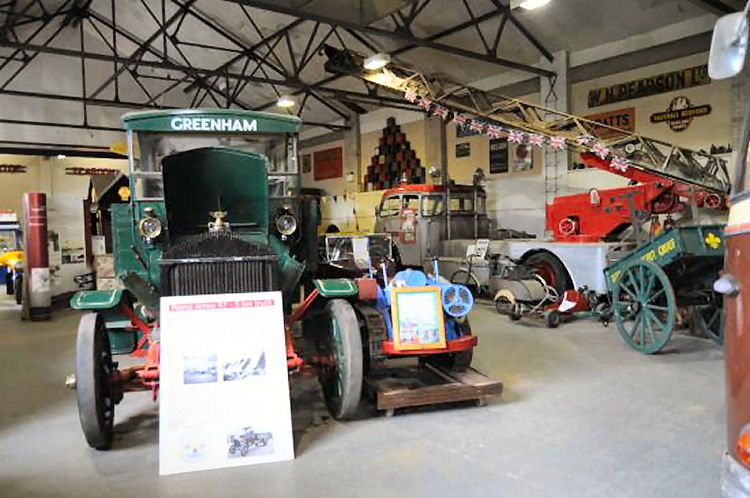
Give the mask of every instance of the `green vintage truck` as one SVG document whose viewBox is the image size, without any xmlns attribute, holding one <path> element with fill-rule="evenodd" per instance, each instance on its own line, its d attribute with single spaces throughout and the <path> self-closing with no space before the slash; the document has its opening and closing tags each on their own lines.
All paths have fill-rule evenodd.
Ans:
<svg viewBox="0 0 750 498">
<path fill-rule="evenodd" d="M 160 296 L 232 293 L 279 290 L 288 297 L 295 291 L 309 254 L 317 254 L 315 209 L 301 203 L 297 154 L 298 132 L 301 122 L 297 117 L 248 111 L 199 109 L 193 110 L 133 112 L 122 117 L 128 144 L 131 202 L 111 207 L 115 269 L 122 286 L 115 290 L 82 291 L 72 297 L 72 308 L 91 311 L 81 318 L 78 332 L 75 381 L 80 418 L 85 437 L 92 447 L 103 449 L 111 445 L 114 407 L 128 390 L 153 390 L 155 398 L 158 387 L 159 347 L 158 328 Z M 120 370 L 111 357 L 122 354 L 146 357 L 146 364 Z"/>
</svg>

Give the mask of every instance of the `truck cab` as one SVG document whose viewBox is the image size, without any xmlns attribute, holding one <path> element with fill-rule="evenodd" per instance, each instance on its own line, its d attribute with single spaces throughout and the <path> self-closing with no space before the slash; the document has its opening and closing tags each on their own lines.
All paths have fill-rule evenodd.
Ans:
<svg viewBox="0 0 750 498">
<path fill-rule="evenodd" d="M 392 236 L 403 265 L 407 266 L 422 267 L 424 262 L 428 257 L 438 255 L 443 241 L 458 239 L 478 239 L 490 238 L 491 224 L 486 211 L 486 192 L 482 187 L 463 185 L 403 185 L 384 192 L 380 203 L 376 210 L 376 220 L 375 231 L 379 233 L 388 233 Z"/>
</svg>

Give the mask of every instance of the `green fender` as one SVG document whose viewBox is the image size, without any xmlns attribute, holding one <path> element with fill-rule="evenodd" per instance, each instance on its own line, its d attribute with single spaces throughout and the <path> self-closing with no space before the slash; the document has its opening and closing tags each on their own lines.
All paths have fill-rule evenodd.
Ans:
<svg viewBox="0 0 750 498">
<path fill-rule="evenodd" d="M 354 280 L 339 278 L 341 279 L 331 279 L 321 280 L 317 279 L 313 282 L 320 295 L 325 298 L 349 297 L 358 294 L 358 286 Z"/>
<path fill-rule="evenodd" d="M 102 290 L 80 291 L 73 295 L 70 302 L 71 308 L 78 310 L 96 310 L 102 317 L 108 330 L 111 350 L 112 354 L 129 354 L 137 348 L 137 342 L 141 337 L 141 333 L 131 326 L 130 319 L 120 311 L 119 306 L 123 299 L 133 299 L 131 295 L 124 289 Z"/>
<path fill-rule="evenodd" d="M 71 308 L 78 310 L 98 310 L 111 309 L 117 307 L 123 299 L 125 289 L 118 289 L 114 290 L 102 290 L 80 291 L 73 295 L 70 301 Z"/>
</svg>

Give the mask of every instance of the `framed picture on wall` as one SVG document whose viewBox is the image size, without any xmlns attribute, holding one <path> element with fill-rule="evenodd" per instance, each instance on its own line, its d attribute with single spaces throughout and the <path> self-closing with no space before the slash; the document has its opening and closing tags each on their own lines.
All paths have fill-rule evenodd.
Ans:
<svg viewBox="0 0 750 498">
<path fill-rule="evenodd" d="M 471 154 L 471 147 L 469 142 L 464 142 L 462 143 L 457 143 L 455 146 L 455 150 L 456 158 L 469 157 Z"/>
<path fill-rule="evenodd" d="M 314 179 L 317 181 L 343 177 L 343 147 L 335 147 L 329 149 L 314 152 L 313 157 Z"/>
<path fill-rule="evenodd" d="M 392 315 L 394 348 L 401 351 L 446 348 L 446 336 L 440 288 L 436 287 L 394 287 L 391 291 Z"/>
<path fill-rule="evenodd" d="M 306 154 L 302 155 L 302 172 L 305 173 L 310 173 L 312 170 L 312 155 L 310 154 Z"/>
<path fill-rule="evenodd" d="M 532 148 L 524 144 L 520 144 L 515 147 L 513 155 L 513 172 L 527 172 L 533 170 L 533 156 L 534 156 Z"/>
</svg>

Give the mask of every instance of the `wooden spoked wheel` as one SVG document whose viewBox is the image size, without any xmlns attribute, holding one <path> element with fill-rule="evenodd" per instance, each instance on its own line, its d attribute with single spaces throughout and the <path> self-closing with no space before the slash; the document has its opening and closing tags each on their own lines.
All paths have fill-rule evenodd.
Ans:
<svg viewBox="0 0 750 498">
<path fill-rule="evenodd" d="M 671 338 L 675 320 L 675 295 L 671 284 L 664 270 L 653 262 L 645 261 L 636 261 L 623 270 L 613 289 L 613 314 L 618 330 L 626 342 L 634 349 L 645 354 L 652 354 L 661 350 Z"/>
</svg>

